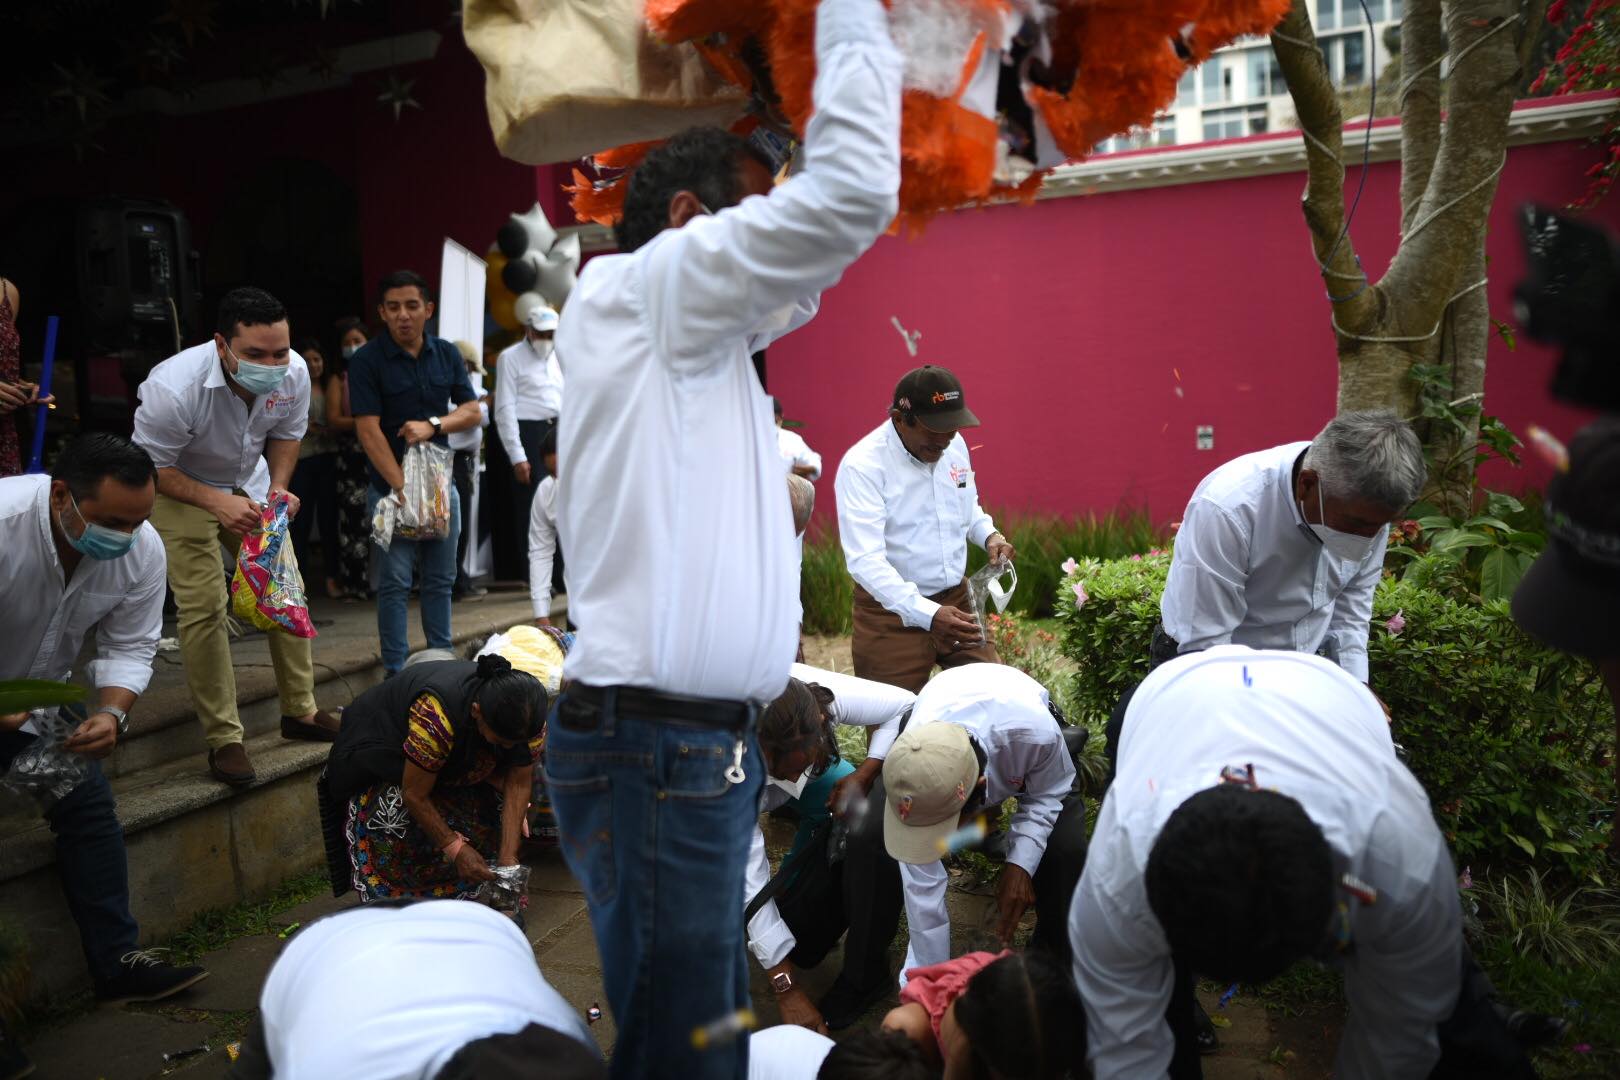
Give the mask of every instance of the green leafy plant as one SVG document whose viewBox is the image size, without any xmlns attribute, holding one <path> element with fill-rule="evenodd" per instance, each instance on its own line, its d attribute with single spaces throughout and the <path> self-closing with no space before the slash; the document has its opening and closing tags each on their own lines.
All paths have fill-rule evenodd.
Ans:
<svg viewBox="0 0 1620 1080">
<path fill-rule="evenodd" d="M 1620 890 L 1581 884 L 1560 889 L 1534 867 L 1520 875 L 1506 875 L 1479 884 L 1467 894 L 1479 907 L 1478 917 L 1493 935 L 1508 941 L 1517 953 L 1537 959 L 1550 966 L 1592 968 L 1620 962 Z"/>
<path fill-rule="evenodd" d="M 1392 530 L 1390 561 L 1408 560 L 1404 577 L 1419 584 L 1434 583 L 1436 573 L 1447 561 L 1454 564 L 1461 577 L 1455 579 L 1484 601 L 1508 599 L 1545 544 L 1545 533 L 1513 523 L 1508 519 L 1526 516 L 1525 506 L 1517 498 L 1500 492 L 1486 492 L 1484 511 L 1464 519 L 1442 514 L 1430 514 L 1400 525 L 1399 536 L 1403 542 L 1394 542 L 1397 532 Z M 1418 536 L 1412 536 L 1411 526 L 1415 524 Z"/>
<path fill-rule="evenodd" d="M 1369 646 L 1371 684 L 1392 710 L 1395 740 L 1402 744 L 1459 862 L 1481 867 L 1529 862 L 1579 878 L 1595 876 L 1604 863 L 1606 773 L 1612 748 L 1612 714 L 1594 669 L 1586 662 L 1544 649 L 1517 628 L 1504 600 L 1480 601 L 1469 591 L 1448 588 L 1444 574 L 1425 584 L 1386 577 L 1376 592 Z M 1147 675 L 1149 646 L 1169 560 L 1165 555 L 1134 560 L 1081 562 L 1058 593 L 1064 652 L 1076 665 L 1074 697 L 1088 722 L 1103 721 L 1123 694 Z"/>
</svg>

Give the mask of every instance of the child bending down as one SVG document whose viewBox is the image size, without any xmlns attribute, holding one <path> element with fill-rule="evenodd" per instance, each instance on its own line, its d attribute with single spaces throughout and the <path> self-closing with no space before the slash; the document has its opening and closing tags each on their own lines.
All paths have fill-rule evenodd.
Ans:
<svg viewBox="0 0 1620 1080">
<path fill-rule="evenodd" d="M 883 1030 L 901 1032 L 918 1044 L 926 1061 L 943 1070 L 944 1080 L 1047 1080 L 1084 1072 L 1085 1018 L 1079 997 L 1067 971 L 1045 953 L 974 952 L 940 964 L 909 970 L 899 1005 L 885 1016 Z"/>
</svg>

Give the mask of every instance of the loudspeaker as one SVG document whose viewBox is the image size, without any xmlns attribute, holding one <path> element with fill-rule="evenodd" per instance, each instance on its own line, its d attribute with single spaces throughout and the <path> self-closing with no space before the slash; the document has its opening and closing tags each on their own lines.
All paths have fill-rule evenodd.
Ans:
<svg viewBox="0 0 1620 1080">
<path fill-rule="evenodd" d="M 165 202 L 112 197 L 83 204 L 78 212 L 76 256 L 81 305 L 91 337 L 114 348 L 141 345 L 157 349 L 163 356 L 177 351 L 196 335 L 200 305 L 197 256 L 192 249 L 188 221 L 179 209 Z"/>
</svg>

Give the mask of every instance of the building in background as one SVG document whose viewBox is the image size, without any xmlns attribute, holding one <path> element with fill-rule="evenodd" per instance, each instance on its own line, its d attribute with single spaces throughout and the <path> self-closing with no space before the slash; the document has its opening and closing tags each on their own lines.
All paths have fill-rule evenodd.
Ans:
<svg viewBox="0 0 1620 1080">
<path fill-rule="evenodd" d="M 1173 107 L 1155 120 L 1153 127 L 1108 140 L 1099 146 L 1098 153 L 1234 139 L 1295 128 L 1294 108 L 1268 37 L 1251 37 L 1217 51 L 1209 62 L 1184 74 Z M 1366 86 L 1372 73 L 1385 71 L 1392 59 L 1387 40 L 1397 34 L 1403 11 L 1402 0 L 1365 0 L 1365 11 L 1360 0 L 1310 0 L 1313 26 L 1335 84 L 1348 91 Z"/>
</svg>

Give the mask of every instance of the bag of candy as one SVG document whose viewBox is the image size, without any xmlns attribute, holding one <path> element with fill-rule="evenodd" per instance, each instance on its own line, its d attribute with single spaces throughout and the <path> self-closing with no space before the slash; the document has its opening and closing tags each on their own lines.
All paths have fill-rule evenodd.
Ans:
<svg viewBox="0 0 1620 1080">
<path fill-rule="evenodd" d="M 412 445 L 405 453 L 402 465 L 404 478 L 403 501 L 399 507 L 394 533 L 396 538 L 418 541 L 445 539 L 450 533 L 453 466 L 453 453 L 448 447 L 429 442 Z"/>
<path fill-rule="evenodd" d="M 231 585 L 232 605 L 235 613 L 265 631 L 278 631 L 305 638 L 317 636 L 308 612 L 303 583 L 289 537 L 289 502 L 286 493 L 273 492 L 263 510 L 260 529 L 243 537 Z"/>
</svg>

